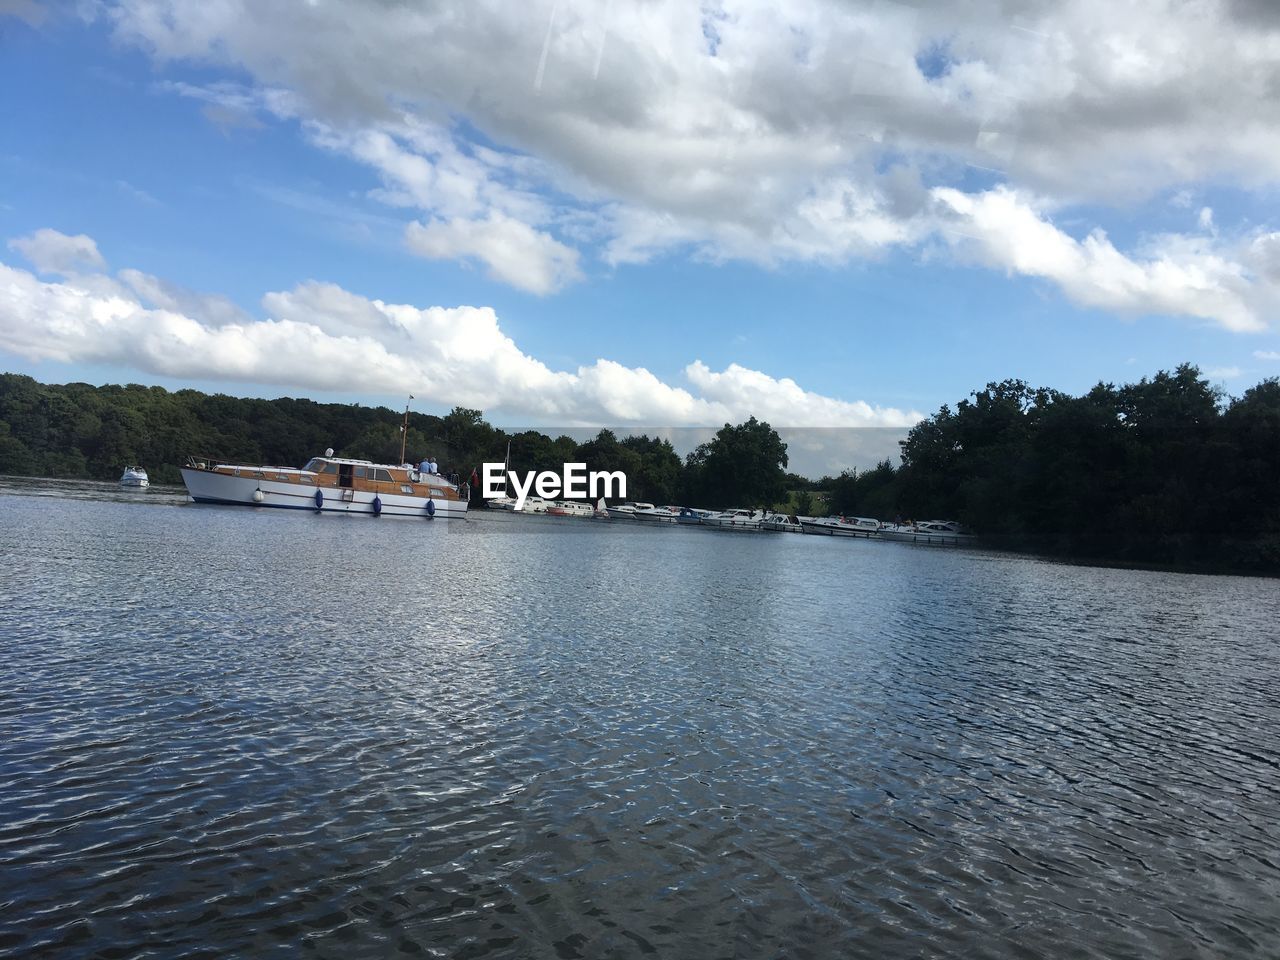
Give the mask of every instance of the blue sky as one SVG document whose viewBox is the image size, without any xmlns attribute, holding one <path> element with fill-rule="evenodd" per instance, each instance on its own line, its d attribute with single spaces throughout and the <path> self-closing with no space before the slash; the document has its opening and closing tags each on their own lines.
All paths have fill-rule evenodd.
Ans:
<svg viewBox="0 0 1280 960">
<path fill-rule="evenodd" d="M 1193 361 L 1233 393 L 1280 371 L 1274 325 L 1276 243 L 1272 106 L 1249 100 L 1259 67 L 1242 37 L 1259 33 L 1225 2 L 1211 22 L 1178 22 L 1163 2 L 1138 3 L 1107 45 L 1080 27 L 1089 2 L 1009 21 L 1007 3 L 965 22 L 912 16 L 913 5 L 871 5 L 859 20 L 837 5 L 803 4 L 784 14 L 754 4 L 716 4 L 716 43 L 682 5 L 641 8 L 560 3 L 511 15 L 478 3 L 469 18 L 396 17 L 380 4 L 298 4 L 295 21 L 248 6 L 139 0 L 0 15 L 0 245 L 9 293 L 0 303 L 0 367 L 50 381 L 139 382 L 266 395 L 288 394 L 392 404 L 412 390 L 422 410 L 481 405 L 497 423 L 705 424 L 757 414 L 783 426 L 901 426 L 993 379 L 1016 377 L 1074 392 Z M 873 72 L 841 51 L 861 42 L 882 59 Z M 1204 58 L 1170 62 L 1211 28 Z M 805 49 L 776 48 L 780 16 Z M 1236 50 L 1236 71 L 1211 57 L 1217 45 Z M 421 322 L 384 305 L 442 311 Z M 877 75 L 903 70 L 889 101 Z M 108 321 L 90 319 L 95 301 L 110 302 Z"/>
</svg>

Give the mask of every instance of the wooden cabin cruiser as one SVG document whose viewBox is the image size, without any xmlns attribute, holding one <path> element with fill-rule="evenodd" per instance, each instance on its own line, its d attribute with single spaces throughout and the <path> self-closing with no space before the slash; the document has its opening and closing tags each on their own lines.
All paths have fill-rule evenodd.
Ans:
<svg viewBox="0 0 1280 960">
<path fill-rule="evenodd" d="M 924 521 L 915 523 L 881 528 L 880 535 L 883 539 L 899 542 L 946 546 L 969 546 L 976 543 L 977 538 L 954 521 Z"/>
<path fill-rule="evenodd" d="M 878 536 L 881 526 L 880 521 L 873 518 L 853 517 L 833 517 L 820 518 L 808 517 L 798 517 L 803 533 L 837 536 L 870 538 Z"/>
<path fill-rule="evenodd" d="M 606 508 L 610 518 L 615 520 L 620 519 L 628 520 L 635 519 L 635 514 L 640 510 L 650 510 L 654 509 L 654 504 L 642 502 L 626 502 L 617 506 L 611 506 Z"/>
<path fill-rule="evenodd" d="M 191 457 L 181 473 L 188 492 L 196 502 L 310 510 L 315 512 L 394 516 L 464 518 L 468 507 L 467 484 L 455 485 L 439 474 L 422 473 L 409 464 L 392 465 L 334 457 L 331 449 L 322 457 L 313 458 L 302 468 L 226 464 L 210 458 Z"/>
<path fill-rule="evenodd" d="M 754 511 L 741 508 L 733 508 L 702 519 L 703 524 L 720 529 L 746 531 L 759 531 L 762 515 Z"/>
<path fill-rule="evenodd" d="M 140 466 L 127 465 L 124 470 L 121 478 L 119 482 L 121 486 L 138 487 L 149 487 L 149 478 L 147 472 Z"/>
<path fill-rule="evenodd" d="M 766 531 L 779 532 L 800 533 L 803 529 L 797 517 L 779 513 L 768 513 L 760 523 L 761 528 Z"/>
</svg>

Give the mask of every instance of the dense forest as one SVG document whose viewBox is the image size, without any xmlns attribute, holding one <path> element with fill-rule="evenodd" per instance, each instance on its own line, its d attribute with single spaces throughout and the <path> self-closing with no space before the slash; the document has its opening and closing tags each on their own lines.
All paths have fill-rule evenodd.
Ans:
<svg viewBox="0 0 1280 960">
<path fill-rule="evenodd" d="M 1079 397 L 1013 380 L 992 384 L 914 426 L 902 445 L 900 460 L 813 481 L 788 473 L 787 447 L 770 425 L 753 419 L 725 428 L 682 459 L 667 440 L 645 436 L 619 437 L 605 429 L 586 442 L 529 431 L 511 434 L 488 424 L 478 410 L 456 408 L 444 417 L 410 413 L 406 448 L 410 459 L 432 454 L 443 468 L 466 477 L 481 461 L 503 461 L 510 442 L 512 470 L 557 469 L 566 461 L 584 461 L 590 468 L 626 471 L 629 498 L 710 507 L 771 505 L 792 511 L 894 518 L 957 518 L 995 545 L 1087 559 L 1201 569 L 1280 573 L 1280 380 L 1268 379 L 1235 398 L 1224 397 L 1191 364 L 1126 385 L 1101 384 Z M 399 459 L 401 414 L 389 409 L 291 399 L 262 400 L 140 386 L 46 385 L 24 376 L 0 374 L 0 474 L 115 480 L 125 463 L 142 463 L 158 483 L 180 483 L 178 467 L 193 452 L 244 463 L 299 464 L 329 446 L 346 456 L 391 462 Z"/>
</svg>

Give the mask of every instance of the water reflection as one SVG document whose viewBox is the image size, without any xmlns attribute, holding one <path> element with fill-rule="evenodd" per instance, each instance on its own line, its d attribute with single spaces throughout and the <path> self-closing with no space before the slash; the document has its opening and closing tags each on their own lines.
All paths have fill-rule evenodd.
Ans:
<svg viewBox="0 0 1280 960">
<path fill-rule="evenodd" d="M 1280 755 L 1266 732 L 1278 722 L 1275 582 L 1072 567 L 1013 557 L 824 538 L 751 536 L 519 519 L 415 524 L 185 505 L 179 493 L 0 486 L 0 547 L 10 574 L 0 579 L 0 811 L 0 952 L 205 955 L 435 953 L 453 956 L 1025 956 L 1269 956 L 1280 931 L 1272 905 L 1280 891 Z"/>
</svg>

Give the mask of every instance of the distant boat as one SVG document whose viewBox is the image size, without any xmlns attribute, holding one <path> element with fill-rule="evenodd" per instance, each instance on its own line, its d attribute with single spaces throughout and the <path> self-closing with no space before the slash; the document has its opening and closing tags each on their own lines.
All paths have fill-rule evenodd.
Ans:
<svg viewBox="0 0 1280 960">
<path fill-rule="evenodd" d="M 731 508 L 731 509 L 703 518 L 702 523 L 709 526 L 724 530 L 747 531 L 757 531 L 761 529 L 760 522 L 764 515 L 754 511 L 742 508 Z"/>
<path fill-rule="evenodd" d="M 314 458 L 301 468 L 227 464 L 213 459 L 192 457 L 181 471 L 187 490 L 196 502 L 309 510 L 317 512 L 436 518 L 463 518 L 469 504 L 463 488 L 436 474 L 424 474 L 407 464 L 394 465 L 334 457 L 331 449 L 322 457 Z"/>
<path fill-rule="evenodd" d="M 978 538 L 966 531 L 955 521 L 922 521 L 910 524 L 883 527 L 879 532 L 880 538 L 897 542 L 947 546 L 966 546 L 974 544 Z"/>
<path fill-rule="evenodd" d="M 654 504 L 643 502 L 625 502 L 623 504 L 606 508 L 610 518 L 617 520 L 630 520 L 635 519 L 635 514 L 641 510 L 650 510 L 654 509 Z"/>
<path fill-rule="evenodd" d="M 707 518 L 715 515 L 716 511 L 694 508 L 682 507 L 676 519 L 676 523 L 690 525 L 702 525 Z"/>
<path fill-rule="evenodd" d="M 546 514 L 554 516 L 577 517 L 591 517 L 594 511 L 591 505 L 573 501 L 554 501 L 546 509 Z"/>
<path fill-rule="evenodd" d="M 771 513 L 766 515 L 760 523 L 761 528 L 766 531 L 800 533 L 803 529 L 797 517 L 779 513 Z"/>
<path fill-rule="evenodd" d="M 130 465 L 125 467 L 123 474 L 119 482 L 121 486 L 140 487 L 149 487 L 149 479 L 146 471 L 143 467 Z"/>
<path fill-rule="evenodd" d="M 677 522 L 681 508 L 673 506 L 656 506 L 643 509 L 637 509 L 633 516 L 636 520 L 641 521 L 673 524 Z"/>
<path fill-rule="evenodd" d="M 804 533 L 836 536 L 869 538 L 877 536 L 881 529 L 881 522 L 873 518 L 857 517 L 826 517 L 818 518 L 801 516 L 798 519 Z"/>
</svg>

